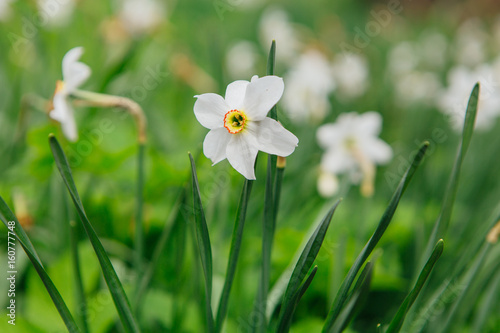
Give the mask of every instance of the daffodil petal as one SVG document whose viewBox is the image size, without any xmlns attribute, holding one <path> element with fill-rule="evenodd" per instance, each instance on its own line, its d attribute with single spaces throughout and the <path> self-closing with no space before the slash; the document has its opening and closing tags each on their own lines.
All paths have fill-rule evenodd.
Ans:
<svg viewBox="0 0 500 333">
<path fill-rule="evenodd" d="M 67 52 L 63 59 L 62 63 L 63 79 L 65 87 L 69 93 L 76 89 L 84 83 L 89 77 L 91 73 L 90 67 L 83 63 L 78 61 L 84 51 L 83 47 L 75 47 Z"/>
<path fill-rule="evenodd" d="M 350 154 L 344 151 L 340 148 L 336 148 L 334 149 L 330 149 L 325 152 L 322 158 L 321 162 L 321 166 L 324 170 L 334 174 L 339 174 L 349 170 L 357 168 L 357 163 Z"/>
<path fill-rule="evenodd" d="M 224 116 L 230 109 L 227 104 L 225 100 L 220 95 L 212 93 L 208 93 L 204 94 L 195 96 L 197 99 L 194 105 L 194 110 L 195 116 L 202 126 L 211 129 L 219 128 L 224 126 Z"/>
<path fill-rule="evenodd" d="M 231 138 L 231 136 L 225 128 L 216 128 L 218 129 L 213 129 L 208 132 L 203 143 L 203 151 L 206 157 L 210 159 L 214 165 L 219 162 L 226 158 L 226 149 L 229 142 Z"/>
<path fill-rule="evenodd" d="M 280 123 L 273 119 L 267 117 L 260 121 L 249 123 L 247 127 L 250 132 L 254 135 L 257 140 L 259 150 L 271 154 L 285 157 L 292 154 L 298 144 L 298 138 L 289 131 L 284 128 Z"/>
<path fill-rule="evenodd" d="M 347 135 L 346 131 L 343 127 L 336 123 L 332 123 L 330 124 L 326 124 L 319 127 L 316 134 L 319 145 L 324 148 L 328 148 L 334 146 L 340 145 Z"/>
<path fill-rule="evenodd" d="M 78 134 L 76 124 L 74 117 L 74 111 L 65 94 L 55 94 L 53 101 L 54 106 L 54 110 L 50 111 L 49 116 L 60 123 L 63 133 L 68 140 L 75 142 L 78 138 Z"/>
<path fill-rule="evenodd" d="M 227 86 L 225 96 L 225 100 L 228 106 L 232 109 L 240 109 L 242 108 L 247 88 L 250 83 L 251 82 L 243 80 L 239 80 L 233 82 Z"/>
<path fill-rule="evenodd" d="M 357 125 L 357 131 L 362 135 L 378 136 L 380 134 L 382 126 L 382 116 L 378 112 L 372 111 L 361 114 L 357 120 L 358 124 Z"/>
<path fill-rule="evenodd" d="M 376 164 L 384 164 L 388 162 L 392 159 L 393 154 L 392 149 L 387 143 L 380 139 L 376 138 L 371 138 L 362 142 L 361 141 L 359 146 L 363 148 L 363 153 L 372 161 Z"/>
<path fill-rule="evenodd" d="M 226 149 L 226 155 L 228 160 L 232 167 L 246 178 L 250 180 L 255 180 L 255 169 L 254 171 L 255 160 L 258 152 L 257 143 L 254 137 L 249 133 L 240 133 L 242 134 L 232 135 Z"/>
<path fill-rule="evenodd" d="M 245 96 L 243 110 L 252 120 L 257 121 L 264 119 L 272 107 L 278 102 L 282 95 L 284 90 L 284 84 L 282 78 L 275 76 L 267 76 L 256 79 L 252 79 L 252 82 L 248 85 Z"/>
</svg>

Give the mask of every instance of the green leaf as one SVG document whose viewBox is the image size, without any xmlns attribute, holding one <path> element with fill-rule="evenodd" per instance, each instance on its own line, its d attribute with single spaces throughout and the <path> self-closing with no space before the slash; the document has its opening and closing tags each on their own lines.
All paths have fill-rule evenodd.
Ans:
<svg viewBox="0 0 500 333">
<path fill-rule="evenodd" d="M 236 216 L 236 219 L 231 243 L 228 263 L 224 285 L 220 298 L 216 319 L 216 332 L 221 332 L 227 312 L 229 297 L 235 274 L 240 251 L 245 221 L 248 202 L 252 188 L 253 182 L 254 181 L 245 179 Z"/>
<path fill-rule="evenodd" d="M 0 195 L 0 218 L 8 229 L 12 230 L 7 234 L 10 238 L 10 232 L 14 234 L 30 260 L 44 285 L 66 326 L 69 332 L 80 332 L 80 331 L 76 323 L 62 297 L 45 270 L 41 261 L 29 238 L 24 231 L 21 225 L 2 197 Z M 15 225 L 11 225 L 13 221 Z"/>
<path fill-rule="evenodd" d="M 274 155 L 268 155 L 266 182 L 264 204 L 263 230 L 262 243 L 262 255 L 261 272 L 255 305 L 255 312 L 259 318 L 254 322 L 260 324 L 254 327 L 254 331 L 259 332 L 265 332 L 267 329 L 267 320 L 265 315 L 267 307 L 267 300 L 269 289 L 271 254 L 275 230 L 277 212 L 277 208 L 275 203 L 276 187 L 275 189 L 276 165 L 277 157 Z M 267 66 L 267 75 L 274 75 L 276 45 L 274 39 L 270 49 Z M 277 110 L 275 104 L 270 111 L 270 118 L 277 120 Z"/>
<path fill-rule="evenodd" d="M 414 287 L 405 299 L 401 305 L 398 311 L 386 331 L 386 333 L 399 332 L 402 326 L 406 316 L 409 310 L 413 304 L 420 292 L 428 278 L 435 264 L 440 257 L 443 251 L 444 243 L 442 239 L 437 242 L 431 255 L 424 267 L 420 273 L 416 283 Z"/>
<path fill-rule="evenodd" d="M 349 323 L 360 308 L 366 299 L 368 295 L 370 288 L 370 284 L 372 276 L 373 266 L 373 262 L 368 262 L 365 266 L 360 275 L 354 287 L 348 302 L 339 315 L 331 328 L 330 332 L 339 333 L 343 331 L 347 327 Z"/>
<path fill-rule="evenodd" d="M 137 170 L 136 199 L 135 222 L 135 253 L 134 261 L 135 269 L 137 274 L 137 278 L 136 293 L 140 287 L 141 281 L 140 277 L 143 271 L 142 266 L 144 261 L 143 254 L 144 243 L 143 220 L 143 198 L 144 176 L 144 160 L 145 146 L 142 142 L 138 146 L 138 156 L 137 161 L 138 165 Z"/>
<path fill-rule="evenodd" d="M 318 254 L 327 231 L 334 213 L 340 201 L 339 199 L 328 212 L 309 239 L 298 260 L 292 273 L 285 292 L 283 300 L 282 309 L 280 314 L 279 323 L 286 323 L 291 321 L 292 310 L 296 305 L 294 296 L 297 292 L 306 274 L 312 266 L 315 259 Z"/>
<path fill-rule="evenodd" d="M 154 248 L 151 260 L 145 269 L 144 273 L 143 273 L 134 299 L 134 303 L 133 307 L 137 315 L 145 304 L 144 305 L 143 299 L 149 286 L 154 273 L 159 263 L 160 258 L 164 251 L 173 228 L 175 222 L 180 214 L 180 209 L 185 203 L 187 195 L 187 188 L 183 188 L 174 205 L 171 211 L 168 219 L 163 228 L 159 238 Z"/>
<path fill-rule="evenodd" d="M 284 310 L 285 314 L 282 318 L 283 320 L 279 322 L 279 324 L 277 332 L 282 333 L 288 332 L 290 328 L 292 322 L 292 318 L 296 308 L 302 297 L 310 285 L 317 271 L 318 266 L 314 266 L 311 272 L 306 280 L 300 287 L 293 297 L 293 301 L 289 303 L 288 307 Z"/>
<path fill-rule="evenodd" d="M 453 208 L 457 192 L 462 163 L 464 159 L 471 141 L 473 131 L 476 118 L 480 87 L 477 82 L 472 91 L 468 102 L 462 134 L 462 139 L 459 146 L 451 174 L 448 182 L 446 191 L 444 195 L 443 202 L 440 214 L 436 221 L 430 238 L 427 244 L 426 251 L 423 258 L 427 258 L 429 255 L 433 246 L 438 238 L 443 238 L 449 226 Z"/>
<path fill-rule="evenodd" d="M 194 207 L 194 211 L 196 230 L 196 234 L 200 256 L 205 278 L 206 301 L 207 332 L 214 332 L 214 323 L 213 314 L 211 306 L 212 288 L 212 254 L 209 234 L 201 199 L 195 164 L 192 156 L 189 152 L 189 156 L 191 164 Z"/>
<path fill-rule="evenodd" d="M 422 160 L 429 145 L 429 142 L 424 142 L 420 147 L 410 166 L 405 173 L 402 178 L 392 197 L 390 202 L 383 215 L 375 231 L 351 267 L 338 292 L 326 320 L 323 332 L 329 332 L 333 324 L 340 313 L 347 299 L 348 293 L 355 278 L 361 268 L 383 235 L 390 223 L 402 196 Z"/>
<path fill-rule="evenodd" d="M 86 215 L 84 208 L 75 185 L 67 159 L 59 143 L 52 133 L 49 137 L 49 142 L 56 164 L 76 208 L 81 221 L 86 232 L 93 247 L 101 266 L 104 277 L 109 289 L 119 316 L 124 327 L 128 332 L 140 332 L 139 328 L 134 318 L 127 298 L 122 285 L 108 257 L 104 248 Z"/>
</svg>

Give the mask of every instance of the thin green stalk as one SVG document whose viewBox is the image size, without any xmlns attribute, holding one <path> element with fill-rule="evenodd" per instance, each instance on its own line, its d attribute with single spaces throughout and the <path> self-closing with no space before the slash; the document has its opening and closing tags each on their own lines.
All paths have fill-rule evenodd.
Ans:
<svg viewBox="0 0 500 333">
<path fill-rule="evenodd" d="M 132 313 L 129 302 L 122 285 L 101 242 L 87 216 L 74 182 L 70 168 L 66 157 L 59 143 L 52 133 L 49 137 L 49 142 L 56 164 L 64 182 L 69 192 L 78 214 L 95 252 L 101 266 L 103 275 L 111 294 L 122 324 L 127 332 L 141 332 Z"/>
<path fill-rule="evenodd" d="M 191 153 L 189 155 L 192 173 L 193 201 L 193 205 L 195 221 L 197 243 L 205 279 L 205 290 L 206 292 L 205 303 L 207 326 L 207 332 L 211 333 L 215 331 L 215 326 L 211 304 L 212 296 L 212 289 L 213 269 L 211 244 L 201 198 L 195 163 Z"/>
<path fill-rule="evenodd" d="M 81 332 L 62 297 L 45 270 L 41 261 L 29 238 L 26 234 L 21 225 L 2 197 L 0 195 L 0 218 L 6 227 L 12 232 L 30 260 L 44 285 L 69 332 L 76 333 Z M 11 241 L 10 233 L 8 233 L 8 241 Z"/>
<path fill-rule="evenodd" d="M 80 318 L 80 322 L 84 333 L 89 333 L 88 320 L 88 311 L 84 288 L 82 279 L 81 270 L 80 259 L 78 247 L 79 233 L 77 225 L 74 220 L 70 220 L 70 243 L 72 259 L 73 269 L 73 273 L 75 281 L 75 290 L 77 305 L 77 313 Z"/>
<path fill-rule="evenodd" d="M 463 288 L 455 301 L 452 306 L 444 323 L 441 327 L 442 327 L 441 332 L 451 332 L 451 329 L 455 323 L 455 317 L 461 304 L 472 284 L 479 272 L 489 251 L 492 247 L 492 244 L 490 242 L 486 242 L 475 260 L 473 265 L 467 273 L 463 280 L 461 284 Z"/>
<path fill-rule="evenodd" d="M 143 299 L 149 286 L 154 273 L 159 264 L 159 260 L 165 249 L 165 247 L 170 236 L 175 222 L 179 215 L 181 206 L 185 203 L 187 193 L 187 189 L 184 187 L 173 207 L 169 217 L 155 246 L 151 260 L 145 269 L 139 276 L 141 276 L 135 296 L 135 301 L 133 305 L 134 311 L 138 317 L 144 304 Z"/>
<path fill-rule="evenodd" d="M 221 332 L 227 312 L 229 297 L 235 274 L 240 251 L 244 226 L 245 222 L 248 202 L 252 188 L 253 181 L 249 180 L 245 180 L 240 200 L 233 232 L 227 269 L 224 285 L 220 298 L 216 319 L 215 332 Z"/>
<path fill-rule="evenodd" d="M 439 240 L 426 264 L 420 273 L 420 274 L 414 287 L 411 291 L 407 296 L 403 302 L 395 316 L 391 322 L 389 327 L 386 331 L 386 333 L 390 333 L 399 332 L 403 324 L 406 315 L 416 299 L 422 289 L 430 274 L 435 264 L 440 257 L 443 251 L 444 245 L 443 239 Z"/>
<path fill-rule="evenodd" d="M 137 294 L 141 286 L 141 281 L 143 262 L 144 235 L 143 224 L 143 199 L 144 177 L 144 163 L 145 143 L 139 143 L 138 148 L 138 156 L 137 177 L 136 200 L 135 223 L 135 250 L 134 263 L 137 276 L 136 283 L 136 292 Z"/>
<path fill-rule="evenodd" d="M 277 157 L 273 155 L 268 155 L 268 159 L 264 205 L 263 229 L 262 244 L 262 253 L 261 272 L 255 307 L 255 313 L 257 313 L 259 318 L 255 321 L 254 332 L 265 332 L 267 329 L 267 320 L 265 315 L 267 307 L 267 298 L 269 290 L 272 245 L 275 231 L 276 218 L 274 199 L 275 198 L 274 187 L 276 171 L 276 165 Z M 267 75 L 274 75 L 276 44 L 273 39 L 270 49 L 267 66 Z M 277 120 L 277 111 L 275 105 L 270 111 L 271 118 Z"/>
<path fill-rule="evenodd" d="M 394 194 L 375 231 L 351 267 L 338 292 L 331 309 L 327 317 L 325 324 L 323 328 L 323 332 L 329 332 L 342 309 L 348 298 L 348 294 L 353 282 L 359 271 L 385 232 L 390 223 L 399 203 L 400 200 L 415 172 L 422 160 L 429 145 L 429 142 L 424 142 L 415 156 L 411 164 L 403 176 Z"/>
</svg>

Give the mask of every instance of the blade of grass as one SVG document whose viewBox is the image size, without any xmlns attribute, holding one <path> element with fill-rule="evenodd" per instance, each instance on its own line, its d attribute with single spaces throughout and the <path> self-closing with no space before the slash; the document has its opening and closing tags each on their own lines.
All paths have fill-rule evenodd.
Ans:
<svg viewBox="0 0 500 333">
<path fill-rule="evenodd" d="M 428 241 L 420 267 L 423 267 L 423 259 L 428 258 L 437 239 L 444 237 L 449 225 L 456 196 L 459 182 L 459 178 L 463 161 L 467 152 L 473 133 L 477 110 L 480 88 L 479 83 L 476 83 L 471 92 L 467 106 L 461 140 L 447 186 L 440 214 L 434 225 L 431 236 Z"/>
<path fill-rule="evenodd" d="M 181 206 L 183 206 L 187 197 L 187 188 L 183 188 L 170 213 L 169 217 L 155 246 L 151 260 L 147 266 L 140 280 L 139 287 L 136 292 L 134 305 L 133 306 L 136 316 L 139 316 L 141 310 L 144 305 L 143 299 L 146 293 L 161 256 L 164 251 L 165 247 L 170 236 L 175 222 L 179 215 Z"/>
<path fill-rule="evenodd" d="M 138 146 L 138 156 L 137 161 L 138 165 L 137 172 L 136 204 L 135 219 L 135 252 L 134 263 L 137 276 L 136 287 L 136 294 L 141 286 L 141 278 L 143 270 L 142 267 L 144 259 L 143 256 L 144 241 L 143 220 L 143 198 L 144 176 L 144 161 L 145 145 L 142 141 Z"/>
<path fill-rule="evenodd" d="M 341 312 L 332 327 L 330 332 L 335 333 L 340 333 L 347 327 L 354 316 L 366 299 L 368 295 L 370 288 L 371 278 L 372 280 L 373 263 L 368 261 L 363 270 L 362 270 L 347 304 Z"/>
<path fill-rule="evenodd" d="M 254 322 L 258 325 L 254 327 L 254 332 L 266 332 L 267 328 L 267 320 L 265 315 L 267 306 L 267 300 L 269 289 L 271 254 L 276 222 L 275 215 L 276 208 L 274 202 L 275 195 L 273 186 L 275 181 L 276 169 L 276 163 L 277 157 L 273 155 L 268 155 L 268 160 L 264 204 L 263 230 L 262 243 L 262 254 L 261 273 L 255 306 L 255 312 L 259 318 Z M 274 75 L 276 44 L 273 39 L 268 57 L 267 70 L 267 75 Z M 277 120 L 276 104 L 270 111 L 270 118 Z"/>
<path fill-rule="evenodd" d="M 480 305 L 474 320 L 472 327 L 472 332 L 477 333 L 486 332 L 485 325 L 487 322 L 488 318 L 491 318 L 491 314 L 495 307 L 496 302 L 498 302 L 498 296 L 500 293 L 500 264 L 497 264 L 497 272 L 488 285 L 485 289 L 484 298 Z"/>
<path fill-rule="evenodd" d="M 398 311 L 393 319 L 390 324 L 386 332 L 387 333 L 399 332 L 402 326 L 405 319 L 406 315 L 416 299 L 422 289 L 430 274 L 435 264 L 440 257 L 443 251 L 444 247 L 444 243 L 442 239 L 437 242 L 431 255 L 424 267 L 420 273 L 416 283 L 414 287 L 407 296 L 401 305 Z"/>
<path fill-rule="evenodd" d="M 77 313 L 84 333 L 89 333 L 88 321 L 88 317 L 87 304 L 83 284 L 81 272 L 79 251 L 78 250 L 78 238 L 79 232 L 75 221 L 70 220 L 70 243 L 72 259 L 74 279 L 75 279 L 75 291 L 77 303 Z"/>
<path fill-rule="evenodd" d="M 394 194 L 375 231 L 351 267 L 338 292 L 334 301 L 334 303 L 327 317 L 323 330 L 323 332 L 328 332 L 331 327 L 340 313 L 347 299 L 348 293 L 354 280 L 360 269 L 375 247 L 383 235 L 390 223 L 401 198 L 409 183 L 425 155 L 425 153 L 429 145 L 429 142 L 424 142 L 420 147 L 410 166 L 403 176 Z"/>
<path fill-rule="evenodd" d="M 205 279 L 207 330 L 209 332 L 214 332 L 214 323 L 213 314 L 211 306 L 212 292 L 212 254 L 209 234 L 201 199 L 195 164 L 192 156 L 189 152 L 189 156 L 191 164 L 194 207 L 194 211 L 196 230 L 196 236 Z"/>
<path fill-rule="evenodd" d="M 468 271 L 464 277 L 460 285 L 463 286 L 457 298 L 454 303 L 453 303 L 446 319 L 441 327 L 441 332 L 453 332 L 451 330 L 456 323 L 454 320 L 461 304 L 466 295 L 470 288 L 473 282 L 477 276 L 482 266 L 487 255 L 492 247 L 492 243 L 486 241 L 483 247 L 477 257 L 473 262 L 474 263 Z"/>
<path fill-rule="evenodd" d="M 314 266 L 311 272 L 306 280 L 300 287 L 296 293 L 293 298 L 293 302 L 290 302 L 288 308 L 283 311 L 287 313 L 282 317 L 286 320 L 280 322 L 278 328 L 277 333 L 287 333 L 289 330 L 292 322 L 292 318 L 295 311 L 302 297 L 310 285 L 317 271 L 318 266 Z"/>
<path fill-rule="evenodd" d="M 100 263 L 105 280 L 109 289 L 121 321 L 126 331 L 131 332 L 140 332 L 139 328 L 133 316 L 128 300 L 121 283 L 100 240 L 87 217 L 74 182 L 70 168 L 66 157 L 59 143 L 52 133 L 49 137 L 49 142 L 56 164 L 76 208 L 78 214 L 95 252 Z"/>
<path fill-rule="evenodd" d="M 249 180 L 245 180 L 236 216 L 236 219 L 231 242 L 228 264 L 226 272 L 226 276 L 222 292 L 220 297 L 215 326 L 215 332 L 221 332 L 227 312 L 229 297 L 235 274 L 241 246 L 243 232 L 246 216 L 248 202 L 252 188 L 253 181 Z"/>
<path fill-rule="evenodd" d="M 45 270 L 41 261 L 29 238 L 28 237 L 16 217 L 5 202 L 3 198 L 0 195 L 0 218 L 5 225 L 9 229 L 8 238 L 13 238 L 9 236 L 11 232 L 19 242 L 29 259 L 32 263 L 37 273 L 42 281 L 54 304 L 65 324 L 69 332 L 80 332 L 79 328 L 75 321 L 62 297 Z M 11 225 L 13 221 L 15 225 Z"/>
<path fill-rule="evenodd" d="M 339 199 L 331 208 L 318 226 L 313 234 L 310 238 L 302 252 L 302 253 L 297 262 L 290 278 L 287 288 L 284 294 L 282 308 L 279 318 L 279 322 L 286 322 L 291 321 L 291 314 L 290 309 L 293 309 L 295 305 L 294 296 L 297 292 L 306 274 L 312 266 L 315 259 L 318 254 L 327 231 L 334 213 L 340 202 Z"/>
</svg>

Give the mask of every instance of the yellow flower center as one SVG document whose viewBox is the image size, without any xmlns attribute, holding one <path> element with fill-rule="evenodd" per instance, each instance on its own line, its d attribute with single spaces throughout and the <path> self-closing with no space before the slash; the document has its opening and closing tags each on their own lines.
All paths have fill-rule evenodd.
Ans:
<svg viewBox="0 0 500 333">
<path fill-rule="evenodd" d="M 225 114 L 224 119 L 224 126 L 228 131 L 229 133 L 234 134 L 241 132 L 244 129 L 247 118 L 245 114 L 241 111 L 236 109 L 230 111 Z"/>
<path fill-rule="evenodd" d="M 61 92 L 64 89 L 65 85 L 63 81 L 61 80 L 57 80 L 56 85 L 55 93 Z"/>
</svg>

